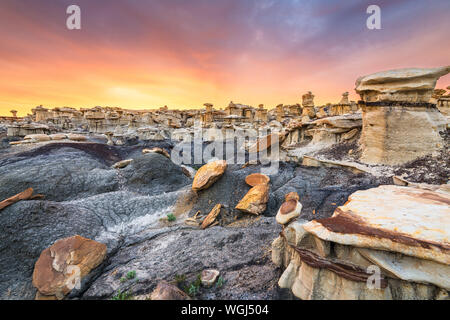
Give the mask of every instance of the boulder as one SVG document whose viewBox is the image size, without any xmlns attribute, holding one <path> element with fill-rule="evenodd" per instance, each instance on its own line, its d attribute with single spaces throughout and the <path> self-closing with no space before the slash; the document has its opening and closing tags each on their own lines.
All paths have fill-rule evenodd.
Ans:
<svg viewBox="0 0 450 320">
<path fill-rule="evenodd" d="M 67 134 L 67 138 L 70 140 L 75 141 L 87 141 L 87 137 L 79 134 L 68 133 L 70 134 Z"/>
<path fill-rule="evenodd" d="M 134 159 L 125 159 L 127 160 L 123 160 L 118 162 L 114 164 L 113 165 L 112 167 L 116 169 L 119 169 L 127 167 L 133 160 Z"/>
<path fill-rule="evenodd" d="M 100 265 L 106 256 L 106 245 L 77 235 L 72 237 L 61 239 L 57 241 L 51 246 L 43 251 L 40 256 L 35 265 L 32 278 L 32 282 L 42 295 L 47 296 L 55 296 L 59 299 L 61 299 L 80 284 L 81 280 L 93 269 Z"/>
<path fill-rule="evenodd" d="M 150 297 L 151 300 L 190 300 L 190 297 L 184 292 L 174 285 L 170 284 L 169 283 L 165 281 L 160 281 L 157 286 L 151 294 Z"/>
<path fill-rule="evenodd" d="M 241 211 L 255 215 L 259 215 L 265 211 L 267 206 L 267 203 L 269 199 L 269 184 L 260 184 L 251 188 L 238 204 L 237 204 L 235 208 Z"/>
<path fill-rule="evenodd" d="M 203 270 L 201 274 L 201 282 L 204 287 L 208 288 L 212 286 L 214 284 L 218 277 L 220 273 L 220 271 L 213 269 L 209 269 L 207 270 Z"/>
<path fill-rule="evenodd" d="M 211 211 L 203 221 L 201 225 L 201 228 L 204 229 L 213 224 L 219 214 L 222 207 L 222 205 L 221 204 L 217 204 Z"/>
<path fill-rule="evenodd" d="M 270 178 L 267 175 L 259 173 L 255 173 L 248 175 L 245 179 L 245 181 L 249 186 L 253 187 L 259 184 L 267 184 L 270 182 Z"/>
<path fill-rule="evenodd" d="M 288 223 L 300 215 L 302 209 L 302 205 L 301 204 L 298 200 L 299 200 L 299 196 L 296 192 L 292 192 L 288 194 L 287 194 L 285 198 L 285 201 L 281 206 L 276 216 L 276 220 L 279 224 L 284 225 Z"/>
<path fill-rule="evenodd" d="M 213 184 L 224 174 L 227 167 L 226 161 L 222 160 L 213 161 L 208 163 L 200 168 L 195 175 L 192 185 L 192 189 L 195 191 L 203 190 L 209 188 Z"/>
<path fill-rule="evenodd" d="M 143 149 L 142 152 L 143 154 L 152 153 L 157 153 L 161 154 L 170 159 L 171 158 L 169 153 L 164 149 L 163 148 L 155 147 L 156 148 L 148 149 Z"/>
<path fill-rule="evenodd" d="M 30 140 L 34 142 L 44 142 L 49 141 L 51 140 L 50 136 L 49 136 L 45 134 L 29 134 L 31 135 L 26 135 L 24 138 L 24 140 Z"/>
</svg>

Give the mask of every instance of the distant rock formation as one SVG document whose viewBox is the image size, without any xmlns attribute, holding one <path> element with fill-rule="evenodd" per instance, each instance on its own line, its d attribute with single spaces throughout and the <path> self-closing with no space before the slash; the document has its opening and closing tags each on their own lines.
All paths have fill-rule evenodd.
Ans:
<svg viewBox="0 0 450 320">
<path fill-rule="evenodd" d="M 450 72 L 450 66 L 431 69 L 421 69 L 415 68 L 394 70 L 377 73 L 359 78 L 356 82 L 356 92 L 361 96 L 362 104 L 363 127 L 360 141 L 362 148 L 361 160 L 366 163 L 375 164 L 397 165 L 405 163 L 442 149 L 444 142 L 439 132 L 445 130 L 447 121 L 435 106 L 429 103 L 431 97 L 438 78 Z"/>
</svg>

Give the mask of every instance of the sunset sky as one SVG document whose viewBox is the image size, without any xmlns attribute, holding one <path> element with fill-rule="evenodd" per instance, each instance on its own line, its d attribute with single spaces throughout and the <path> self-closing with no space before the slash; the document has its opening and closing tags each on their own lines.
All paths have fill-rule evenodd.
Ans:
<svg viewBox="0 0 450 320">
<path fill-rule="evenodd" d="M 344 91 L 349 91 L 351 100 L 359 99 L 354 91 L 355 80 L 360 76 L 388 69 L 408 67 L 436 67 L 450 64 L 450 0 L 388 0 L 382 1 L 322 0 L 119 0 L 0 0 L 0 115 L 9 115 L 9 110 L 14 109 L 24 116 L 31 108 L 41 104 L 47 107 L 68 106 L 72 107 L 115 106 L 133 109 L 157 108 L 166 105 L 170 108 L 196 108 L 207 102 L 214 103 L 215 107 L 225 107 L 230 100 L 255 106 L 262 103 L 269 109 L 280 103 L 293 104 L 301 101 L 301 95 L 307 91 L 314 92 L 316 104 L 337 103 Z M 81 7 L 82 30 L 67 30 L 66 25 L 66 7 L 74 3 Z M 371 3 L 381 6 L 382 30 L 370 30 L 366 28 L 367 8 Z M 438 87 L 444 88 L 450 85 L 450 75 L 439 80 Z"/>
</svg>

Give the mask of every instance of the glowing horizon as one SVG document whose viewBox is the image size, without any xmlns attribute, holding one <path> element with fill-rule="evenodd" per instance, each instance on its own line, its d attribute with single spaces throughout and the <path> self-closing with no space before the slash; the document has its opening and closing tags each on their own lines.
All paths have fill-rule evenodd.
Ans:
<svg viewBox="0 0 450 320">
<path fill-rule="evenodd" d="M 316 105 L 339 102 L 342 92 L 349 91 L 351 101 L 360 99 L 354 91 L 354 82 L 360 76 L 384 70 L 411 67 L 434 67 L 449 65 L 450 44 L 446 39 L 450 30 L 449 1 L 409 1 L 403 0 L 377 1 L 382 11 L 382 30 L 367 30 L 365 22 L 367 18 L 366 9 L 371 1 L 318 1 L 220 0 L 212 2 L 203 0 L 181 1 L 174 0 L 158 1 L 121 0 L 116 2 L 79 0 L 74 2 L 82 9 L 82 29 L 70 31 L 65 27 L 66 9 L 73 2 L 65 0 L 51 1 L 3 0 L 0 13 L 0 115 L 10 115 L 11 108 L 17 110 L 19 116 L 24 116 L 39 104 L 49 108 L 66 106 L 78 109 L 98 106 L 115 106 L 127 109 L 156 109 L 165 105 L 172 109 L 186 109 L 201 108 L 205 102 L 213 103 L 216 109 L 225 107 L 231 101 L 256 106 L 261 103 L 270 109 L 281 103 L 290 104 L 300 103 L 302 93 L 313 91 Z M 450 76 L 438 80 L 437 88 L 445 88 L 450 85 Z"/>
</svg>

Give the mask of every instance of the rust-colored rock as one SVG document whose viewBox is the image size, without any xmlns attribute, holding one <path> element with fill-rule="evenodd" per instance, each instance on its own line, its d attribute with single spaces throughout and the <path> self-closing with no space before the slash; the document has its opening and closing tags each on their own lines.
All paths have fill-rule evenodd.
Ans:
<svg viewBox="0 0 450 320">
<path fill-rule="evenodd" d="M 208 188 L 214 183 L 224 174 L 227 167 L 226 161 L 222 160 L 218 160 L 206 164 L 199 169 L 196 174 L 193 181 L 192 188 L 195 191 L 203 190 Z"/>
<path fill-rule="evenodd" d="M 22 200 L 26 200 L 31 198 L 33 193 L 33 188 L 28 188 L 20 193 L 13 196 L 0 202 L 0 210 L 10 205 Z"/>
<path fill-rule="evenodd" d="M 35 265 L 32 278 L 32 282 L 42 295 L 47 296 L 55 296 L 59 299 L 61 299 L 80 283 L 81 279 L 85 277 L 90 271 L 98 266 L 106 258 L 106 245 L 77 235 L 71 237 L 58 240 L 51 246 L 43 251 L 40 256 Z"/>
<path fill-rule="evenodd" d="M 222 207 L 222 205 L 221 204 L 217 204 L 211 211 L 203 221 L 201 227 L 203 230 L 212 224 L 213 224 L 219 214 Z"/>
<path fill-rule="evenodd" d="M 253 187 L 259 184 L 267 184 L 270 182 L 270 178 L 266 175 L 259 173 L 254 173 L 249 175 L 245 178 L 245 182 L 250 186 Z"/>
<path fill-rule="evenodd" d="M 249 190 L 248 192 L 242 199 L 235 208 L 241 211 L 252 214 L 258 215 L 262 213 L 266 210 L 267 204 L 269 197 L 269 184 L 259 184 Z"/>
<path fill-rule="evenodd" d="M 151 294 L 150 299 L 153 300 L 190 300 L 190 297 L 184 292 L 174 285 L 170 284 L 165 281 L 160 281 L 154 291 Z"/>
</svg>

